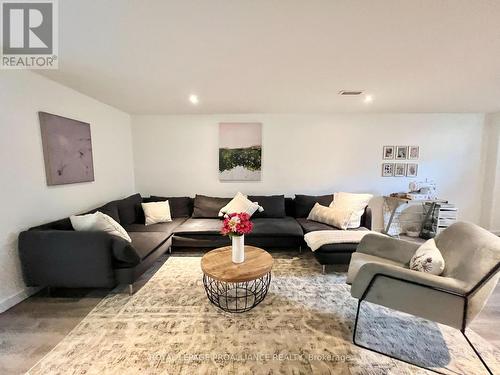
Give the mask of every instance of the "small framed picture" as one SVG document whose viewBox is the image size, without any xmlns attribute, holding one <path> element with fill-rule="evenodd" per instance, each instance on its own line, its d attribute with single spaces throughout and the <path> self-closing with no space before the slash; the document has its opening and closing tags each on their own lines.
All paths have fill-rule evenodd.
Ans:
<svg viewBox="0 0 500 375">
<path fill-rule="evenodd" d="M 407 171 L 406 176 L 409 177 L 417 177 L 418 173 L 418 164 L 416 163 L 408 163 L 407 166 Z"/>
<path fill-rule="evenodd" d="M 394 146 L 384 146 L 383 149 L 383 159 L 387 160 L 388 159 L 394 159 L 395 155 L 394 154 Z"/>
<path fill-rule="evenodd" d="M 408 157 L 409 160 L 417 160 L 419 157 L 419 146 L 409 146 Z"/>
<path fill-rule="evenodd" d="M 394 176 L 394 163 L 383 163 L 382 166 L 382 177 L 390 177 Z"/>
<path fill-rule="evenodd" d="M 408 146 L 396 146 L 396 150 L 395 159 L 400 160 L 406 160 L 408 157 Z"/>
<path fill-rule="evenodd" d="M 405 177 L 406 175 L 406 166 L 408 166 L 404 163 L 396 163 L 394 169 L 394 176 L 397 177 Z"/>
</svg>

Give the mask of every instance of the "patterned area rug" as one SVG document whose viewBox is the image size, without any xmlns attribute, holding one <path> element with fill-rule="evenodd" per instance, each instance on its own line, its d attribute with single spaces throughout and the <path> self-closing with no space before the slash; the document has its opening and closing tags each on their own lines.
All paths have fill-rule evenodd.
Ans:
<svg viewBox="0 0 500 375">
<path fill-rule="evenodd" d="M 223 313 L 209 303 L 204 291 L 199 256 L 171 256 L 141 289 L 131 296 L 120 290 L 113 291 L 62 341 L 27 373 L 32 374 L 276 374 L 422 374 L 428 372 L 418 368 L 352 345 L 352 328 L 355 316 L 357 301 L 350 296 L 350 287 L 345 284 L 345 273 L 322 274 L 320 267 L 310 254 L 282 254 L 276 254 L 270 290 L 265 300 L 252 311 L 242 314 Z M 367 303 L 363 309 L 358 338 L 360 342 L 451 374 L 485 374 L 486 372 L 459 332 L 453 329 Z M 470 330 L 468 333 L 494 371 L 500 374 L 499 352 Z"/>
</svg>

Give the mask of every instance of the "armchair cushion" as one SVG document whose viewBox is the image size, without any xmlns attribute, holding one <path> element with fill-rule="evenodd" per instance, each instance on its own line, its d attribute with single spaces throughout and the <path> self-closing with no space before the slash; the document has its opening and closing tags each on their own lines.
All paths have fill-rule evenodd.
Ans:
<svg viewBox="0 0 500 375">
<path fill-rule="evenodd" d="M 361 268 L 363 266 L 368 263 L 387 264 L 396 266 L 400 267 L 404 267 L 404 264 L 384 258 L 379 257 L 372 255 L 361 253 L 356 251 L 352 255 L 348 270 L 347 280 L 347 284 L 352 284 Z"/>
<path fill-rule="evenodd" d="M 402 264 L 408 264 L 418 248 L 419 248 L 419 244 L 392 238 L 387 236 L 382 236 L 373 234 L 369 234 L 364 237 L 360 243 L 356 251 L 358 252 L 383 258 Z"/>
<path fill-rule="evenodd" d="M 394 264 L 384 263 L 367 263 L 362 265 L 353 281 L 351 291 L 351 295 L 356 298 L 361 298 L 373 278 L 378 274 L 393 277 L 424 285 L 430 287 L 444 290 L 452 292 L 456 294 L 463 295 L 467 293 L 468 289 L 467 283 L 453 278 L 444 277 L 422 272 L 412 270 Z"/>
</svg>

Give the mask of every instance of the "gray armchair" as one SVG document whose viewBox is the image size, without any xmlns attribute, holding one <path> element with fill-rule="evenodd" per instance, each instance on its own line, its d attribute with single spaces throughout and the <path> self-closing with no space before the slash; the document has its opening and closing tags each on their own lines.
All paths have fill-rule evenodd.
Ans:
<svg viewBox="0 0 500 375">
<path fill-rule="evenodd" d="M 410 270 L 407 265 L 419 245 L 414 243 L 378 235 L 368 235 L 363 238 L 352 258 L 349 267 L 347 283 L 352 284 L 351 295 L 359 300 L 353 335 L 354 344 L 381 354 L 385 354 L 356 343 L 356 333 L 361 305 L 364 300 L 453 327 L 460 330 L 487 370 L 492 373 L 465 333 L 466 328 L 482 309 L 497 283 L 500 276 L 500 238 L 485 230 L 471 223 L 460 222 L 449 227 L 436 238 L 436 243 L 442 254 L 445 261 L 445 269 L 441 276 Z"/>
</svg>

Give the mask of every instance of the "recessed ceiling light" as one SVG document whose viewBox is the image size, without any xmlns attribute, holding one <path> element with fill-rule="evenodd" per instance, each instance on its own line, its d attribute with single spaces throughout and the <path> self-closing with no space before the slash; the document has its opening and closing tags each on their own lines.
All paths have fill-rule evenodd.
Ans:
<svg viewBox="0 0 500 375">
<path fill-rule="evenodd" d="M 373 102 L 373 96 L 371 95 L 366 95 L 364 99 L 365 104 L 366 103 L 370 103 Z"/>
<path fill-rule="evenodd" d="M 199 103 L 199 99 L 197 95 L 196 95 L 193 94 L 189 96 L 189 100 L 193 105 L 197 105 Z"/>
</svg>

